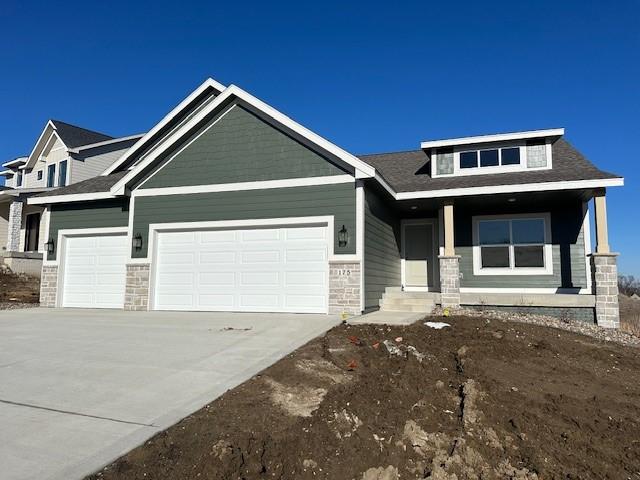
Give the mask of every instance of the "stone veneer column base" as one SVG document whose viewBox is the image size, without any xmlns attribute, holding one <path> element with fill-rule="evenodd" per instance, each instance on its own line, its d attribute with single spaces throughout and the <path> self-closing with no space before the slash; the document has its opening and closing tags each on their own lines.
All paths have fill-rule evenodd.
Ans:
<svg viewBox="0 0 640 480">
<path fill-rule="evenodd" d="M 13 201 L 9 207 L 9 214 L 7 230 L 7 241 L 6 250 L 9 252 L 16 252 L 20 250 L 20 239 L 22 216 L 24 202 L 18 201 Z"/>
<path fill-rule="evenodd" d="M 596 321 L 598 325 L 604 328 L 619 328 L 620 324 L 619 317 L 618 290 L 617 253 L 594 253 L 592 256 L 592 268 L 593 266 L 596 312 Z"/>
<path fill-rule="evenodd" d="M 40 307 L 56 308 L 58 273 L 58 265 L 44 265 L 42 268 L 40 290 Z"/>
<path fill-rule="evenodd" d="M 335 261 L 331 261 L 329 265 L 329 314 L 340 314 L 345 313 L 351 315 L 361 315 L 361 266 L 360 262 Z"/>
<path fill-rule="evenodd" d="M 150 264 L 126 264 L 126 284 L 124 309 L 130 311 L 145 311 L 149 309 L 149 296 Z"/>
<path fill-rule="evenodd" d="M 438 256 L 439 260 L 440 281 L 441 303 L 443 308 L 456 308 L 460 306 L 460 284 L 459 263 L 460 255 L 445 256 Z"/>
</svg>

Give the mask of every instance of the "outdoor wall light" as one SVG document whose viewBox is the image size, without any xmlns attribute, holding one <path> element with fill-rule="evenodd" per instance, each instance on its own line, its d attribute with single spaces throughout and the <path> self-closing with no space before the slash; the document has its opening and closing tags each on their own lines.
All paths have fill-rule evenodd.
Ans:
<svg viewBox="0 0 640 480">
<path fill-rule="evenodd" d="M 349 238 L 348 232 L 344 224 L 340 230 L 339 229 L 338 236 L 338 243 L 339 247 L 344 247 L 348 244 Z"/>
<path fill-rule="evenodd" d="M 50 238 L 48 242 L 45 243 L 45 247 L 48 254 L 52 254 L 54 252 L 55 246 L 54 242 L 52 238 Z"/>
<path fill-rule="evenodd" d="M 139 233 L 133 237 L 133 242 L 132 240 L 133 246 L 136 250 L 140 250 L 141 249 L 143 244 L 143 240 L 141 234 Z"/>
</svg>

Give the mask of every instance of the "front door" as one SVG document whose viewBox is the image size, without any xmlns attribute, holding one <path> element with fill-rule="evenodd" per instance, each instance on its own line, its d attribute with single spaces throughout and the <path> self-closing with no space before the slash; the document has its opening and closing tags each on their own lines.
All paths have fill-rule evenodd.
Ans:
<svg viewBox="0 0 640 480">
<path fill-rule="evenodd" d="M 434 274 L 433 267 L 435 262 L 434 253 L 434 224 L 428 221 L 420 222 L 404 223 L 403 230 L 404 260 L 404 287 L 425 289 L 430 286 L 434 286 Z"/>
<path fill-rule="evenodd" d="M 40 221 L 41 216 L 40 213 L 34 213 L 26 216 L 26 233 L 24 251 L 27 252 L 37 252 L 38 250 L 39 239 Z"/>
</svg>

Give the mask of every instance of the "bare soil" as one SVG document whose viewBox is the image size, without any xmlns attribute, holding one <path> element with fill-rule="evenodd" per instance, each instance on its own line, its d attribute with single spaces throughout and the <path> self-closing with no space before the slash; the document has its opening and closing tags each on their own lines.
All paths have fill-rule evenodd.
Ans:
<svg viewBox="0 0 640 480">
<path fill-rule="evenodd" d="M 5 304 L 10 307 L 13 304 L 31 304 L 39 302 L 40 278 L 16 274 L 9 272 L 0 272 L 0 304 Z"/>
<path fill-rule="evenodd" d="M 438 331 L 419 322 L 409 327 L 359 326 L 341 325 L 305 346 L 105 468 L 90 479 L 359 479 L 367 480 L 428 479 L 640 479 L 640 350 L 553 328 L 481 318 L 454 317 L 445 319 L 452 326 Z"/>
</svg>

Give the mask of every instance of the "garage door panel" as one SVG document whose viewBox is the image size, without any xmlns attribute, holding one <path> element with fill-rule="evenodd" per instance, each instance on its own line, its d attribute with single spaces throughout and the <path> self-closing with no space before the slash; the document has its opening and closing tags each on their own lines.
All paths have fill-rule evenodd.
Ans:
<svg viewBox="0 0 640 480">
<path fill-rule="evenodd" d="M 157 241 L 154 308 L 164 310 L 176 309 L 275 312 L 298 312 L 327 313 L 327 281 L 328 271 L 326 227 L 290 227 L 286 228 L 263 228 L 191 232 L 192 244 L 184 245 L 185 232 L 159 232 Z M 193 262 L 180 255 L 192 252 L 198 260 Z M 194 273 L 193 281 L 182 275 L 188 272 Z M 176 242 L 177 237 L 182 238 L 181 242 Z"/>
<path fill-rule="evenodd" d="M 126 276 L 127 240 L 126 234 L 120 235 L 78 236 L 65 238 L 63 279 L 62 288 L 62 306 L 67 307 L 96 308 L 123 308 Z"/>
</svg>

